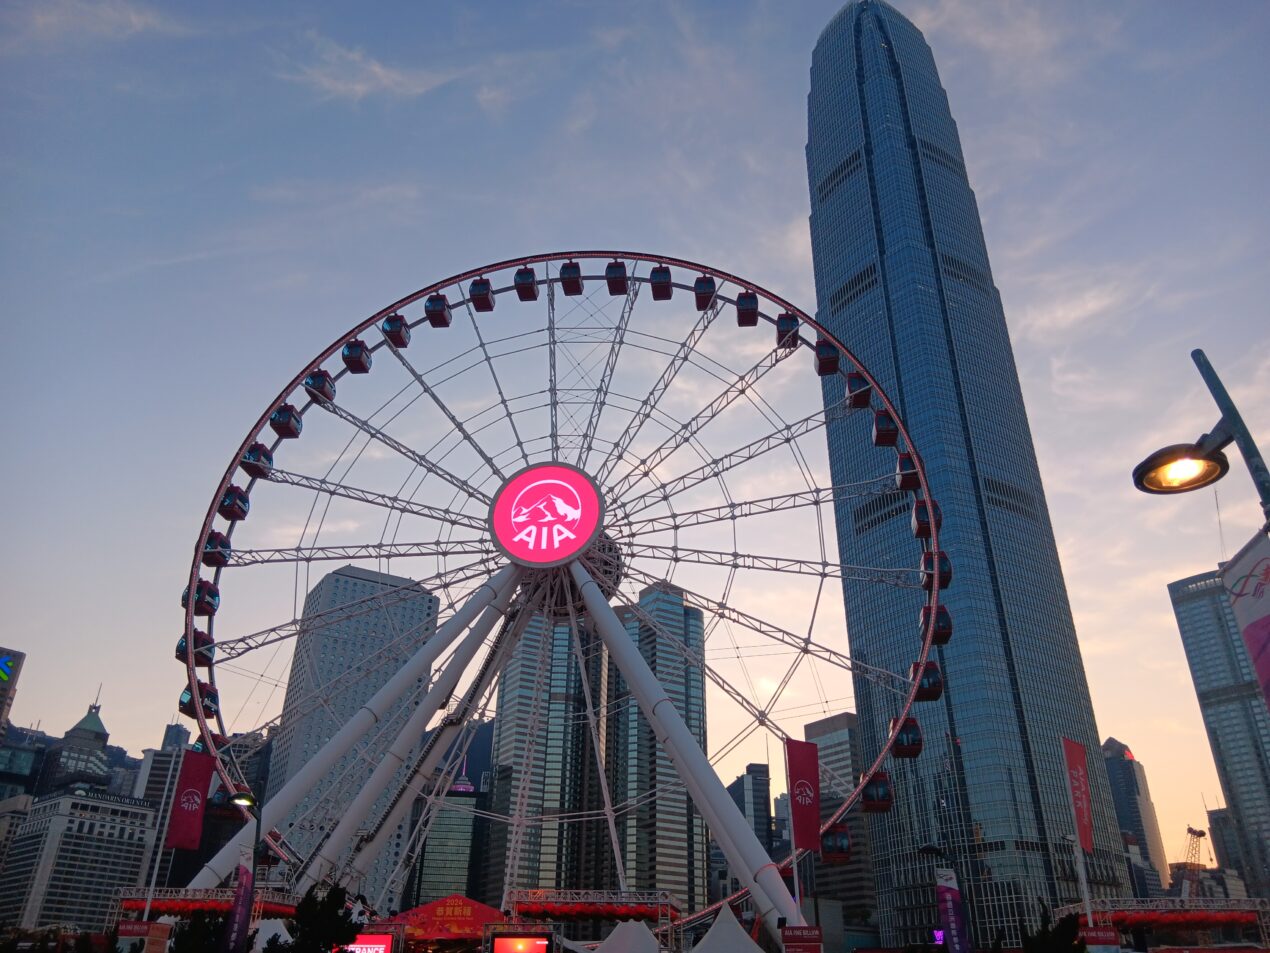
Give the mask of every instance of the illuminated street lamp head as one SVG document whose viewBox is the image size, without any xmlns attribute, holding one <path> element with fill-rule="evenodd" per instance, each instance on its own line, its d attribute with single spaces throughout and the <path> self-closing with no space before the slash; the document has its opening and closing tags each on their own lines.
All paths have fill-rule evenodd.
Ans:
<svg viewBox="0 0 1270 953">
<path fill-rule="evenodd" d="M 1167 447 L 1152 453 L 1133 470 L 1133 484 L 1143 492 L 1155 494 L 1169 494 L 1187 492 L 1207 486 L 1222 478 L 1228 470 L 1229 466 L 1226 456 L 1219 450 L 1202 451 L 1196 444 L 1181 444 Z"/>
<path fill-rule="evenodd" d="M 257 799 L 250 790 L 240 790 L 229 798 L 229 802 L 237 806 L 253 810 L 259 805 Z"/>
</svg>

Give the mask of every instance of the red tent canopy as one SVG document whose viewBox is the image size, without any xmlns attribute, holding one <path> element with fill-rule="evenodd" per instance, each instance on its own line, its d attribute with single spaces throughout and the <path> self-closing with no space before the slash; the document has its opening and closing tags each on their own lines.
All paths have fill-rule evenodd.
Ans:
<svg viewBox="0 0 1270 953">
<path fill-rule="evenodd" d="M 455 894 L 401 913 L 396 916 L 380 922 L 405 924 L 407 938 L 413 940 L 482 939 L 485 924 L 504 922 L 504 918 L 498 910 L 462 896 Z"/>
</svg>

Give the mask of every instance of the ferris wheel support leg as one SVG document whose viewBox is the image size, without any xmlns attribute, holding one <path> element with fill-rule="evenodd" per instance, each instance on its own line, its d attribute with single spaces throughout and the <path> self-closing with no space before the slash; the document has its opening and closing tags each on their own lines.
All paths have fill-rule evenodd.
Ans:
<svg viewBox="0 0 1270 953">
<path fill-rule="evenodd" d="M 335 869 L 340 857 L 370 813 L 375 803 L 392 782 L 394 776 L 423 738 L 428 724 L 451 696 L 461 677 L 498 621 L 507 610 L 512 591 L 504 590 L 471 628 L 440 675 L 418 704 L 394 741 L 350 804 L 345 808 L 335 829 L 323 844 L 298 883 L 297 892 L 302 892 Z M 445 752 L 444 745 L 435 744 L 431 753 L 420 772 L 426 776 Z M 408 806 L 411 799 L 401 798 Z M 387 830 L 386 822 L 379 830 Z"/>
<path fill-rule="evenodd" d="M 780 943 L 779 918 L 791 926 L 804 924 L 803 916 L 783 883 L 776 865 L 771 861 L 665 691 L 591 575 L 576 559 L 569 567 L 591 617 L 613 661 L 625 679 L 640 708 L 656 734 L 738 878 L 748 888 L 772 937 Z"/>
<path fill-rule="evenodd" d="M 328 742 L 263 806 L 261 822 L 266 831 L 280 824 L 305 795 L 314 788 L 348 750 L 375 725 L 418 679 L 425 676 L 447 648 L 495 599 L 513 591 L 522 573 L 519 566 L 506 566 L 479 587 L 468 599 Z M 251 843 L 254 828 L 250 822 L 223 847 L 187 885 L 191 888 L 216 888 L 232 871 L 236 865 L 240 847 Z"/>
</svg>

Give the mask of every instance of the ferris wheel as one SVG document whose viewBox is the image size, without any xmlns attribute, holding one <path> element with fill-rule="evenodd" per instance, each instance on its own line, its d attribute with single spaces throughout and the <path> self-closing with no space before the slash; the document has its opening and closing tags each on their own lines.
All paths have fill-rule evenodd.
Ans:
<svg viewBox="0 0 1270 953">
<path fill-rule="evenodd" d="M 913 705 L 940 697 L 942 677 L 928 651 L 951 637 L 951 620 L 939 597 L 952 575 L 922 462 L 895 408 L 869 371 L 813 317 L 750 281 L 698 263 L 631 252 L 594 250 L 538 255 L 495 263 L 430 284 L 364 319 L 299 370 L 246 433 L 204 516 L 184 594 L 185 626 L 176 652 L 189 680 L 180 702 L 229 792 L 246 786 L 246 765 L 293 720 L 336 709 L 333 699 L 355 697 L 359 702 L 270 794 L 261 812 L 268 843 L 297 889 L 322 881 L 355 881 L 385 855 L 392 872 L 376 901 L 391 906 L 464 764 L 476 725 L 497 714 L 500 682 L 514 666 L 522 688 L 521 757 L 508 798 L 481 816 L 504 833 L 506 890 L 523 886 L 524 853 L 545 822 L 534 802 L 535 743 L 552 736 L 551 678 L 574 664 L 581 693 L 567 717 L 582 737 L 598 791 L 591 808 L 553 811 L 551 825 L 598 824 L 622 888 L 629 883 L 618 828 L 634 811 L 673 797 L 690 797 L 765 923 L 803 922 L 780 876 L 718 778 L 764 756 L 768 741 L 800 736 L 803 722 L 854 708 L 854 685 L 883 700 L 884 746 L 846 776 L 822 765 L 823 833 L 836 832 L 851 805 L 882 812 L 892 805 L 888 758 L 916 758 L 923 744 Z M 914 618 L 911 665 L 887 670 L 850 657 L 841 591 L 846 585 L 886 586 Z M 840 560 L 835 526 L 842 513 L 898 506 L 909 512 L 913 557 L 903 565 L 859 566 Z M 649 791 L 614 784 L 602 734 L 618 708 L 655 736 L 677 777 Z M 316 679 L 300 649 L 307 640 L 346 631 L 351 619 L 382 630 L 373 652 L 354 651 Z M 328 571 L 345 564 L 387 581 L 371 595 L 350 595 L 319 607 L 305 600 Z M 877 460 L 875 479 L 834 484 L 828 442 L 836 451 Z M 666 664 L 696 680 L 704 709 L 688 713 L 658 677 Z M 231 873 L 250 824 L 189 885 L 213 887 Z M 685 638 L 652 603 L 666 593 L 696 622 L 697 638 Z M 411 625 L 394 608 L 430 605 Z"/>
</svg>

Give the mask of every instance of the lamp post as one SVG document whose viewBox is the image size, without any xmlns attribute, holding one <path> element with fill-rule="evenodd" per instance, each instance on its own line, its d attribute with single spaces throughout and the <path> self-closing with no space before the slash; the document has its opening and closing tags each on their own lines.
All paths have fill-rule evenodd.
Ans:
<svg viewBox="0 0 1270 953">
<path fill-rule="evenodd" d="M 262 814 L 258 800 L 249 788 L 238 791 L 229 798 L 229 802 L 250 812 L 255 821 L 255 835 L 252 845 L 250 878 L 246 901 L 247 918 L 242 924 L 243 928 L 239 947 L 246 942 L 246 926 L 250 918 L 250 911 L 254 908 L 256 867 L 261 837 Z M 236 948 L 229 953 L 239 953 Z M 234 920 L 234 913 L 231 912 L 230 918 Z"/>
<path fill-rule="evenodd" d="M 1088 883 L 1085 862 L 1085 853 L 1078 840 L 1074 834 L 1063 835 L 1063 839 L 1072 845 L 1073 853 L 1073 858 L 1077 871 L 1079 888 L 1088 926 L 1092 928 L 1094 924 L 1091 899 Z"/>
<path fill-rule="evenodd" d="M 1140 491 L 1153 494 L 1170 494 L 1187 492 L 1207 486 L 1222 478 L 1230 468 L 1223 449 L 1234 442 L 1243 456 L 1257 490 L 1266 520 L 1265 528 L 1270 528 L 1270 472 L 1243 420 L 1220 379 L 1201 349 L 1194 349 L 1191 355 L 1220 412 L 1220 418 L 1210 432 L 1202 435 L 1193 443 L 1170 445 L 1151 454 L 1133 469 L 1133 483 Z"/>
<path fill-rule="evenodd" d="M 967 932 L 972 934 L 970 916 L 970 908 L 965 892 L 966 884 L 955 862 L 943 849 L 932 843 L 928 843 L 920 846 L 917 850 L 917 854 L 942 859 L 957 879 L 960 911 Z M 954 949 L 953 938 L 945 937 L 945 948 L 950 950 Z M 971 947 L 973 947 L 973 936 L 969 938 Z M 955 924 L 948 924 L 953 927 L 956 933 Z"/>
</svg>

